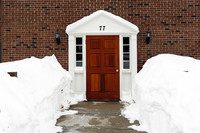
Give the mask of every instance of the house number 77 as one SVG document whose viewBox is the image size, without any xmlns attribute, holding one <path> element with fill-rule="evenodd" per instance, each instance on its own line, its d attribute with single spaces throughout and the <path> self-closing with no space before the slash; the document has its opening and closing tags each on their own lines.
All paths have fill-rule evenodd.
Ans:
<svg viewBox="0 0 200 133">
<path fill-rule="evenodd" d="M 104 31 L 106 26 L 99 26 L 100 30 L 100 31 Z"/>
</svg>

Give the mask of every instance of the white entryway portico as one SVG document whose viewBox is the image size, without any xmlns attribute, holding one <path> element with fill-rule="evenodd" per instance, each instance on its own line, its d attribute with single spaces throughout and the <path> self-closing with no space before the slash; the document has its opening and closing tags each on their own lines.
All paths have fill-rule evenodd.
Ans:
<svg viewBox="0 0 200 133">
<path fill-rule="evenodd" d="M 90 15 L 83 18 L 67 26 L 66 31 L 68 35 L 68 47 L 69 67 L 69 71 L 72 76 L 73 80 L 72 85 L 73 94 L 81 98 L 98 100 L 99 99 L 128 99 L 132 96 L 133 79 L 137 72 L 137 35 L 139 31 L 138 27 L 122 18 L 111 13 L 101 10 L 99 10 Z"/>
</svg>

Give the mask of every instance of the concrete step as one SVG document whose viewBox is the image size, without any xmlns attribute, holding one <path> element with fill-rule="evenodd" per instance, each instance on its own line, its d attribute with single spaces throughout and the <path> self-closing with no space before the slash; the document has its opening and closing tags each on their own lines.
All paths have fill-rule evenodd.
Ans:
<svg viewBox="0 0 200 133">
<path fill-rule="evenodd" d="M 143 133 L 145 132 L 140 132 L 127 128 L 131 125 L 127 119 L 122 116 L 121 115 L 121 108 L 124 106 L 118 102 L 81 102 L 80 104 L 74 105 L 70 107 L 70 110 L 77 110 L 78 112 L 77 114 L 73 115 L 68 115 L 62 116 L 58 119 L 57 124 L 59 126 L 63 127 L 63 133 Z"/>
<path fill-rule="evenodd" d="M 131 125 L 130 124 L 124 117 L 120 116 L 98 116 L 92 115 L 79 114 L 75 115 L 67 116 L 62 116 L 59 120 L 58 126 L 67 127 L 79 126 L 82 127 L 97 127 L 95 126 L 102 127 L 117 127 L 126 128 Z"/>
<path fill-rule="evenodd" d="M 112 128 L 108 127 L 110 128 L 103 127 L 105 128 L 99 127 L 71 127 L 67 129 L 65 127 L 63 133 L 140 133 L 136 131 L 135 131 L 131 129 L 123 128 Z"/>
</svg>

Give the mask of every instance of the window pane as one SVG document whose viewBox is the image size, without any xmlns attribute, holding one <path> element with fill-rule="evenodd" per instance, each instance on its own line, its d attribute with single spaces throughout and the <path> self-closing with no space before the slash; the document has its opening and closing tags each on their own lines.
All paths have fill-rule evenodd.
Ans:
<svg viewBox="0 0 200 133">
<path fill-rule="evenodd" d="M 82 66 L 82 62 L 76 62 L 76 66 L 80 66 L 81 67 Z"/>
<path fill-rule="evenodd" d="M 82 67 L 82 37 L 77 37 L 76 40 L 76 66 L 81 67 Z"/>
<path fill-rule="evenodd" d="M 123 54 L 123 60 L 128 60 L 129 62 L 129 54 Z"/>
<path fill-rule="evenodd" d="M 129 46 L 123 46 L 123 52 L 129 52 Z"/>
<path fill-rule="evenodd" d="M 82 53 L 82 46 L 76 46 L 76 52 L 78 53 Z"/>
<path fill-rule="evenodd" d="M 124 62 L 123 65 L 124 65 L 123 68 L 125 69 L 129 69 L 130 67 L 130 63 L 128 62 Z"/>
<path fill-rule="evenodd" d="M 123 44 L 129 44 L 129 37 L 123 37 Z"/>
<path fill-rule="evenodd" d="M 76 61 L 82 61 L 82 54 L 76 54 Z"/>
<path fill-rule="evenodd" d="M 78 37 L 80 38 L 76 38 L 76 44 L 82 44 L 82 38 Z"/>
</svg>

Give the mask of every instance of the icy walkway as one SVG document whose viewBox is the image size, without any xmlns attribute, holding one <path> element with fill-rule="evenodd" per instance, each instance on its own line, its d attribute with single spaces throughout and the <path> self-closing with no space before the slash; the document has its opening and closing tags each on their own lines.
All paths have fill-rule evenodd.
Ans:
<svg viewBox="0 0 200 133">
<path fill-rule="evenodd" d="M 144 132 L 140 132 L 127 128 L 131 125 L 127 119 L 122 116 L 121 115 L 121 111 L 120 109 L 124 106 L 118 102 L 81 102 L 80 104 L 74 105 L 70 107 L 70 110 L 77 110 L 78 112 L 77 114 L 73 115 L 67 115 L 63 116 L 58 119 L 57 125 L 63 127 L 64 131 L 63 133 L 146 133 Z"/>
</svg>

